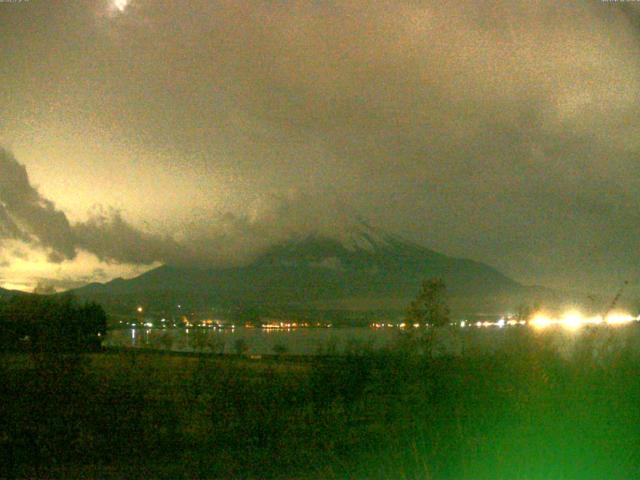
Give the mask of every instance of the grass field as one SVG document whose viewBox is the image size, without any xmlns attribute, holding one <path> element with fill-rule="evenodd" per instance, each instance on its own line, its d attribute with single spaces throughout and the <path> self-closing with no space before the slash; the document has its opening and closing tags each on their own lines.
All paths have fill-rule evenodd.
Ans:
<svg viewBox="0 0 640 480">
<path fill-rule="evenodd" d="M 430 479 L 640 479 L 640 359 L 636 353 L 624 349 L 595 356 L 586 336 L 584 344 L 571 359 L 560 357 L 531 336 L 512 351 L 475 357 L 427 359 L 404 349 L 302 361 L 284 357 L 259 360 L 232 357 L 161 355 L 127 351 L 75 356 L 2 354 L 0 396 L 0 478 L 175 478 Z"/>
</svg>

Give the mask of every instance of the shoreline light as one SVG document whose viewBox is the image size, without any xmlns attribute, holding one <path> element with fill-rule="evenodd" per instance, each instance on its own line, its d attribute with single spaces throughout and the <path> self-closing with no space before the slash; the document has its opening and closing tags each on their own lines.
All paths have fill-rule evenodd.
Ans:
<svg viewBox="0 0 640 480">
<path fill-rule="evenodd" d="M 576 330 L 584 326 L 591 325 L 599 325 L 604 324 L 612 326 L 623 325 L 640 320 L 640 318 L 635 317 L 625 312 L 612 312 L 603 317 L 602 315 L 586 316 L 580 312 L 575 310 L 570 310 L 561 315 L 559 318 L 552 318 L 543 313 L 536 314 L 528 323 L 536 329 L 544 329 L 551 326 L 560 326 L 569 330 Z"/>
<path fill-rule="evenodd" d="M 112 3 L 113 7 L 119 11 L 120 12 L 124 12 L 127 8 L 130 2 L 130 0 L 113 0 Z"/>
<path fill-rule="evenodd" d="M 552 319 L 545 315 L 540 313 L 534 316 L 529 322 L 530 325 L 537 329 L 542 329 L 546 328 L 554 323 Z"/>
</svg>

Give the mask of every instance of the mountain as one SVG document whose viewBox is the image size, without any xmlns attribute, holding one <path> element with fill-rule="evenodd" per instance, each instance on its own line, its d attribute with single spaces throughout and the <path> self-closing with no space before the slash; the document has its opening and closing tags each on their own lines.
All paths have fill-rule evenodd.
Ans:
<svg viewBox="0 0 640 480">
<path fill-rule="evenodd" d="M 13 290 L 9 290 L 1 288 L 0 289 L 0 298 L 7 298 L 12 297 L 18 295 L 26 295 L 26 293 L 21 291 Z"/>
<path fill-rule="evenodd" d="M 128 280 L 116 279 L 105 284 L 94 283 L 74 291 L 78 296 L 98 301 L 108 306 L 130 307 L 142 303 L 152 308 L 167 309 L 183 303 L 193 309 L 216 307 L 227 308 L 244 305 L 277 307 L 282 309 L 355 310 L 403 310 L 409 300 L 416 295 L 422 280 L 436 276 L 445 279 L 455 311 L 467 311 L 463 304 L 471 302 L 470 309 L 498 308 L 502 299 L 532 293 L 531 287 L 525 287 L 489 266 L 473 260 L 449 257 L 394 235 L 388 234 L 361 222 L 347 231 L 330 236 L 313 235 L 277 244 L 246 265 L 222 268 L 185 268 L 165 265 Z"/>
</svg>

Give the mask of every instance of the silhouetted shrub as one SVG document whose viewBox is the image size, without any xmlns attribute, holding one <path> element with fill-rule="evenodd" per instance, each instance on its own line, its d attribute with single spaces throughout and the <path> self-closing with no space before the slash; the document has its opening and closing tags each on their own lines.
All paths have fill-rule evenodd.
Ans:
<svg viewBox="0 0 640 480">
<path fill-rule="evenodd" d="M 106 332 L 106 314 L 100 305 L 93 303 L 78 305 L 71 296 L 16 295 L 7 301 L 0 301 L 0 349 L 16 351 L 21 350 L 36 352 L 42 351 L 73 352 L 99 349 L 102 337 Z"/>
</svg>

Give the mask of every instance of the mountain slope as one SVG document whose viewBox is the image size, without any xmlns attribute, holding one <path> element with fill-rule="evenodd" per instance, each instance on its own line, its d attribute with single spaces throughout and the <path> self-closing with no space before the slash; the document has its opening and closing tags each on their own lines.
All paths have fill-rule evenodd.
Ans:
<svg viewBox="0 0 640 480">
<path fill-rule="evenodd" d="M 0 298 L 9 298 L 18 295 L 26 295 L 26 293 L 21 291 L 13 290 L 9 290 L 1 288 L 0 289 Z"/>
<path fill-rule="evenodd" d="M 105 284 L 92 284 L 75 291 L 77 295 L 100 301 L 108 305 L 132 305 L 142 302 L 162 309 L 181 303 L 193 308 L 216 306 L 227 307 L 237 305 L 274 305 L 299 308 L 338 309 L 354 307 L 368 309 L 398 309 L 416 294 L 423 279 L 435 276 L 444 278 L 452 298 L 483 299 L 516 295 L 528 289 L 489 266 L 472 260 L 449 257 L 360 223 L 356 227 L 333 237 L 313 235 L 275 245 L 247 265 L 229 268 L 212 268 L 206 269 L 163 266 L 129 280 L 117 279 Z"/>
</svg>

